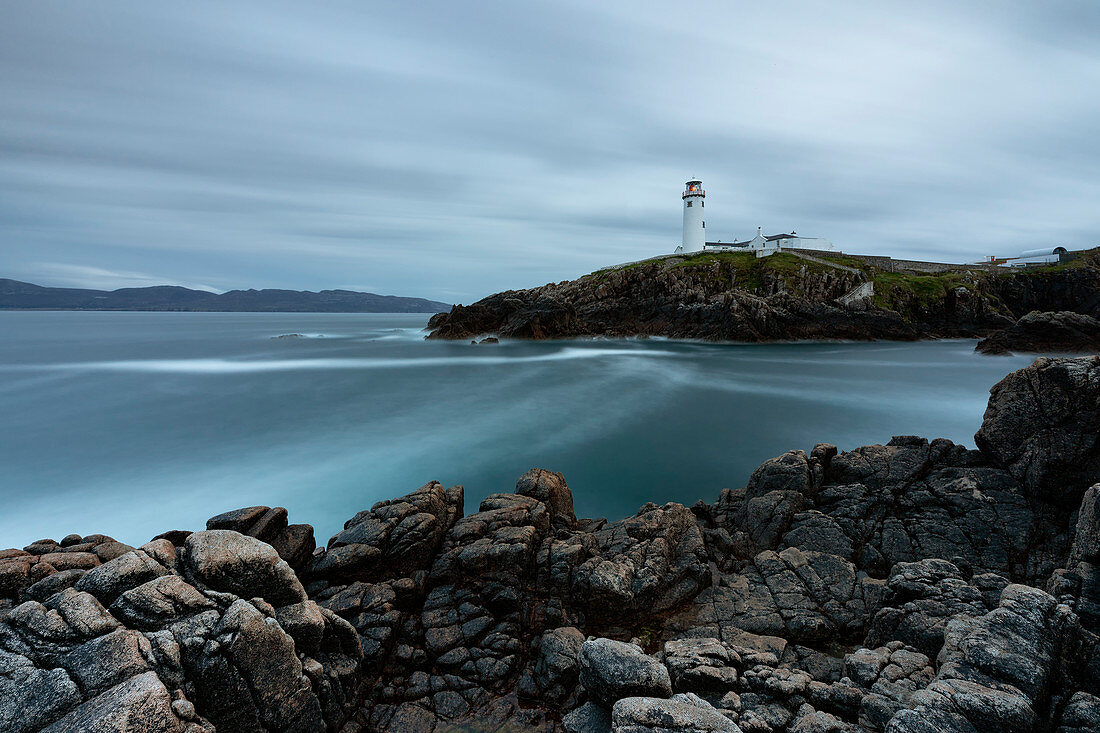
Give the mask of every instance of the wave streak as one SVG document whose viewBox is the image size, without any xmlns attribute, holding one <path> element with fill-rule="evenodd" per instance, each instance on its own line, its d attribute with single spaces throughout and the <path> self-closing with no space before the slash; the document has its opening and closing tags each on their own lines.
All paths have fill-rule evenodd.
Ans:
<svg viewBox="0 0 1100 733">
<path fill-rule="evenodd" d="M 432 367 L 490 366 L 612 357 L 671 357 L 676 355 L 668 351 L 650 350 L 588 349 L 570 347 L 552 353 L 527 356 L 476 356 L 462 357 L 448 356 L 417 358 L 338 358 L 251 360 L 235 360 L 218 358 L 104 361 L 44 364 L 3 365 L 0 370 L 24 372 L 53 371 L 86 371 L 140 373 L 227 374 L 315 370 L 357 370 Z"/>
</svg>

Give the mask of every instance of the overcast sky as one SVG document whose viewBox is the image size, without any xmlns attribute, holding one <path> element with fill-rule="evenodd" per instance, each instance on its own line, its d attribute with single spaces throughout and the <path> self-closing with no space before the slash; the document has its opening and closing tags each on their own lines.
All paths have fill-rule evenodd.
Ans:
<svg viewBox="0 0 1100 733">
<path fill-rule="evenodd" d="M 597 267 L 670 251 L 680 242 L 682 182 L 693 176 L 705 181 L 709 238 L 749 237 L 757 227 L 824 237 L 844 251 L 960 261 L 1052 244 L 1081 248 L 1100 244 L 1100 5 L 1096 0 L 1031 2 L 579 2 L 97 2 L 0 0 L 0 275 L 44 284 L 108 288 L 169 282 L 220 290 L 242 287 L 343 288 L 469 302 L 494 291 L 576 277 Z"/>
</svg>

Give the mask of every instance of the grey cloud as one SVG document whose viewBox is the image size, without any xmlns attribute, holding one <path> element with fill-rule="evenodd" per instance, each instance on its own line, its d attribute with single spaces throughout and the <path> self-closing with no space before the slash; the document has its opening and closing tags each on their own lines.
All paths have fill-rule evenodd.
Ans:
<svg viewBox="0 0 1100 733">
<path fill-rule="evenodd" d="M 721 239 L 752 234 L 757 226 L 825 237 L 846 251 L 965 260 L 1048 242 L 1083 248 L 1097 244 L 1100 149 L 1094 140 L 1100 117 L 1100 9 L 1091 1 L 1058 0 L 1033 9 L 984 0 L 962 5 L 941 0 L 922 4 L 863 2 L 824 6 L 817 3 L 652 5 L 629 3 L 290 3 L 28 3 L 9 6 L 0 34 L 0 274 L 55 284 L 130 282 L 139 277 L 231 287 L 370 287 L 394 293 L 468 301 L 493 291 L 573 277 L 599 266 L 670 250 L 679 240 L 681 181 L 699 175 L 708 188 L 708 230 Z"/>
</svg>

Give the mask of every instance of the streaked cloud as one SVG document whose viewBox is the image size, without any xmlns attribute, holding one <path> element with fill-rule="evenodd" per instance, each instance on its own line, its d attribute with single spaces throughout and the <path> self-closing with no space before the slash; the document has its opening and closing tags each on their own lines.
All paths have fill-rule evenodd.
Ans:
<svg viewBox="0 0 1100 733">
<path fill-rule="evenodd" d="M 1033 6 L 995 2 L 718 3 L 536 2 L 421 3 L 88 3 L 69 1 L 8 4 L 0 33 L 0 274 L 57 285 L 110 281 L 98 270 L 212 287 L 353 288 L 468 302 L 496 290 L 574 277 L 599 266 L 670 250 L 679 239 L 681 182 L 698 175 L 708 188 L 708 231 L 724 240 L 763 228 L 824 236 L 846 251 L 962 261 L 1054 242 L 1075 248 L 1100 245 L 1100 148 L 1094 140 L 1100 114 L 1100 6 L 1090 0 L 1060 0 Z M 36 263 L 63 263 L 70 271 L 35 267 Z"/>
<path fill-rule="evenodd" d="M 159 275 L 106 269 L 97 267 L 47 262 L 32 262 L 25 267 L 30 276 L 43 280 L 47 280 L 55 286 L 104 290 L 162 285 L 180 286 L 210 292 L 222 292 L 213 286 L 189 281 L 180 281 Z"/>
</svg>

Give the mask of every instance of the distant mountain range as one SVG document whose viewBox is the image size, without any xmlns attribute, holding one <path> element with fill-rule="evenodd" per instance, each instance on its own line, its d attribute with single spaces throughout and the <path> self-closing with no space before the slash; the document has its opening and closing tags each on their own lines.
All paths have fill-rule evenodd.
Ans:
<svg viewBox="0 0 1100 733">
<path fill-rule="evenodd" d="M 234 290 L 219 294 L 176 286 L 158 286 L 135 288 L 123 288 L 111 291 L 70 288 L 45 287 L 0 277 L 0 310 L 28 310 L 173 311 L 239 312 L 280 312 L 437 313 L 450 310 L 451 304 L 419 298 L 388 296 L 344 290 L 302 291 L 267 289 Z"/>
</svg>

